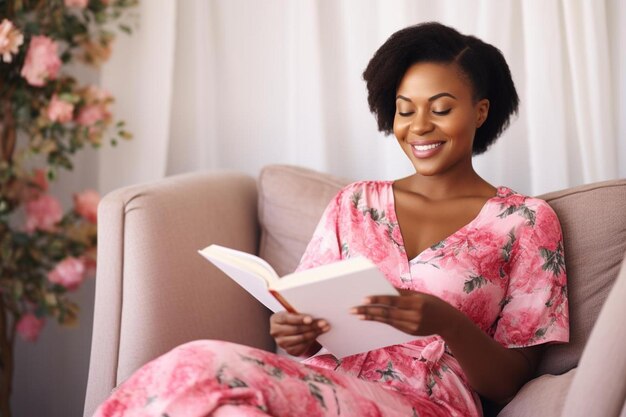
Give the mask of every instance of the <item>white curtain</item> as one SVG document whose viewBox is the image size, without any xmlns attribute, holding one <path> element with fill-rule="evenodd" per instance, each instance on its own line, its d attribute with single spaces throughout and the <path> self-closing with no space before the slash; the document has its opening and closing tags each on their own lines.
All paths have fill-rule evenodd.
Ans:
<svg viewBox="0 0 626 417">
<path fill-rule="evenodd" d="M 495 185 L 507 185 L 525 193 L 536 194 L 579 184 L 626 176 L 624 51 L 626 8 L 619 0 L 590 1 L 580 0 L 451 0 L 434 2 L 423 0 L 211 0 L 153 0 L 141 3 L 139 29 L 132 37 L 119 37 L 113 59 L 103 70 L 102 82 L 117 98 L 116 114 L 127 121 L 136 138 L 100 155 L 100 189 L 104 192 L 126 184 L 153 180 L 171 174 L 204 169 L 232 169 L 256 175 L 262 166 L 273 163 L 297 164 L 354 179 L 398 178 L 412 172 L 394 139 L 377 133 L 374 119 L 367 109 L 365 84 L 360 76 L 371 56 L 391 33 L 408 25 L 433 19 L 452 26 L 464 33 L 474 34 L 501 49 L 509 63 L 522 101 L 519 116 L 491 150 L 474 161 L 478 172 Z"/>
</svg>

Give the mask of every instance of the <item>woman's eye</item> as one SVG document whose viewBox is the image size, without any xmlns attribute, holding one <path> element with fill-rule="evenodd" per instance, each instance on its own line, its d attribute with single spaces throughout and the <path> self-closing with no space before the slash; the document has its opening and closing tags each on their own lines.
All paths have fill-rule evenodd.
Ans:
<svg viewBox="0 0 626 417">
<path fill-rule="evenodd" d="M 413 114 L 415 112 L 398 112 L 399 115 L 403 117 L 409 116 Z"/>
<path fill-rule="evenodd" d="M 440 115 L 438 116 L 444 115 L 448 115 L 446 114 L 450 113 L 451 109 L 446 109 L 448 110 L 440 111 L 434 111 L 433 109 L 433 113 L 436 115 Z"/>
</svg>

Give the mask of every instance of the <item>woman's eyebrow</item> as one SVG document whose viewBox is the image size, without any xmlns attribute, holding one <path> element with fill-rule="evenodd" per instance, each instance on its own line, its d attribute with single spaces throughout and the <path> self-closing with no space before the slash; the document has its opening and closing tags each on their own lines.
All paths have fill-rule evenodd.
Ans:
<svg viewBox="0 0 626 417">
<path fill-rule="evenodd" d="M 457 98 L 453 95 L 449 93 L 445 92 L 444 92 L 437 94 L 429 98 L 428 101 L 431 102 L 441 97 L 446 96 L 452 98 L 456 100 Z M 412 102 L 411 101 L 410 99 L 406 97 L 401 95 L 397 95 L 396 100 L 400 99 L 408 102 Z"/>
<path fill-rule="evenodd" d="M 449 93 L 445 92 L 443 92 L 438 94 L 437 94 L 429 98 L 428 101 L 431 102 L 441 97 L 446 96 L 452 98 L 456 100 L 457 98 L 453 95 Z"/>
</svg>

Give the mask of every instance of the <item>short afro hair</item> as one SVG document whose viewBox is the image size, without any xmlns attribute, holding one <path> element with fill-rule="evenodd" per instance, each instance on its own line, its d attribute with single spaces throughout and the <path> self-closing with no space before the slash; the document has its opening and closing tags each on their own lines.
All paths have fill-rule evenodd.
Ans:
<svg viewBox="0 0 626 417">
<path fill-rule="evenodd" d="M 511 75 L 510 70 L 501 52 L 495 47 L 473 36 L 464 35 L 452 28 L 436 22 L 428 22 L 405 28 L 393 34 L 377 51 L 364 70 L 363 77 L 367 84 L 369 108 L 376 118 L 379 130 L 387 134 L 393 134 L 393 125 L 396 108 L 396 93 L 401 80 L 410 66 L 420 62 L 455 63 L 471 82 L 475 102 L 484 98 L 489 99 L 490 105 L 487 119 L 476 131 L 473 147 L 473 155 L 482 154 L 509 125 L 511 115 L 518 112 L 519 100 Z"/>
</svg>

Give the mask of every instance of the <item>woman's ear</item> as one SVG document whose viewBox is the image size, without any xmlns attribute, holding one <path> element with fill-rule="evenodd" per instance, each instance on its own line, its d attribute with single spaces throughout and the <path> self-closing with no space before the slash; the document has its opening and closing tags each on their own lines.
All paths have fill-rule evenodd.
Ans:
<svg viewBox="0 0 626 417">
<path fill-rule="evenodd" d="M 477 102 L 476 107 L 476 128 L 481 127 L 483 123 L 484 123 L 488 116 L 490 103 L 488 99 L 482 99 Z"/>
</svg>

